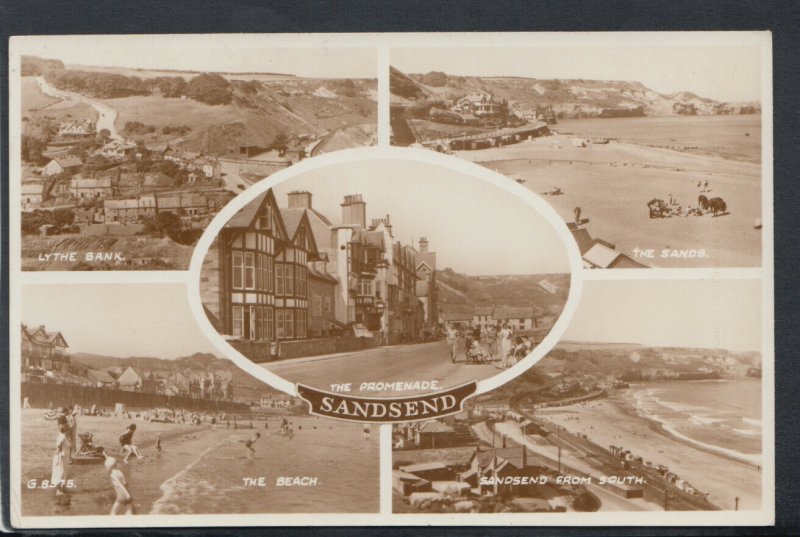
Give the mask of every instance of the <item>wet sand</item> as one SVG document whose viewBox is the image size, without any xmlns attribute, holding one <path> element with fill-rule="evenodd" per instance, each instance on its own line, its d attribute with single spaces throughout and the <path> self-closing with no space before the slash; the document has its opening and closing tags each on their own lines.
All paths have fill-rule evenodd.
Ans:
<svg viewBox="0 0 800 537">
<path fill-rule="evenodd" d="M 734 509 L 735 497 L 740 497 L 739 509 L 759 509 L 761 505 L 761 471 L 750 465 L 724 456 L 699 449 L 666 433 L 656 424 L 637 415 L 634 408 L 618 393 L 606 399 L 592 401 L 567 407 L 537 410 L 537 417 L 562 426 L 571 432 L 586 434 L 589 440 L 605 448 L 611 445 L 622 446 L 647 461 L 668 466 L 670 470 L 702 491 L 709 493 L 709 500 L 724 509 Z"/>
<path fill-rule="evenodd" d="M 574 221 L 574 207 L 582 207 L 582 218 L 590 220 L 586 226 L 592 236 L 615 244 L 618 250 L 633 256 L 634 248 L 655 250 L 658 257 L 662 250 L 706 249 L 706 258 L 636 258 L 642 263 L 656 267 L 752 267 L 761 265 L 761 231 L 754 228 L 755 221 L 761 218 L 761 169 L 759 164 L 625 143 L 591 144 L 584 148 L 573 147 L 570 136 L 556 135 L 499 148 L 456 152 L 458 157 L 473 161 L 511 177 L 525 179 L 523 185 L 540 195 L 558 185 L 564 194 L 556 196 L 543 196 L 567 222 Z M 701 192 L 708 197 L 723 197 L 730 213 L 716 218 L 711 215 L 649 219 L 647 204 L 653 197 L 667 201 L 671 193 L 683 208 L 696 204 L 700 191 L 696 182 L 708 179 L 710 192 Z"/>
<path fill-rule="evenodd" d="M 79 416 L 78 421 L 78 433 L 92 432 L 94 444 L 105 448 L 110 455 L 118 459 L 118 466 L 129 480 L 134 501 L 134 507 L 137 513 L 148 512 L 151 504 L 161 494 L 157 485 L 174 474 L 177 465 L 185 466 L 177 460 L 186 453 L 202 447 L 214 433 L 208 425 L 182 425 L 163 423 L 153 423 L 114 417 L 101 417 Z M 26 409 L 22 415 L 22 509 L 25 516 L 36 516 L 56 514 L 108 514 L 114 501 L 114 495 L 107 472 L 102 463 L 69 465 L 69 479 L 74 479 L 76 487 L 71 491 L 69 509 L 65 512 L 53 502 L 54 491 L 50 490 L 30 489 L 26 486 L 29 480 L 49 479 L 56 435 L 56 422 L 44 420 L 45 409 Z M 118 437 L 131 422 L 138 425 L 133 440 L 146 458 L 139 460 L 132 456 L 128 465 L 122 463 Z M 165 452 L 157 454 L 154 449 L 156 435 L 160 431 Z M 143 477 L 150 483 L 156 483 L 155 487 L 141 487 Z"/>
<path fill-rule="evenodd" d="M 253 421 L 254 428 L 228 429 L 224 423 L 216 426 L 155 423 L 120 418 L 81 416 L 78 421 L 78 432 L 93 432 L 95 444 L 102 446 L 119 461 L 118 465 L 128 480 L 136 514 L 314 512 L 375 512 L 378 508 L 378 429 L 365 439 L 360 425 L 308 417 L 288 417 L 296 430 L 292 438 L 278 434 L 280 417 L 270 418 L 266 430 L 263 421 Z M 68 505 L 57 503 L 53 489 L 27 488 L 28 481 L 49 479 L 56 432 L 55 422 L 44 420 L 44 409 L 29 409 L 22 412 L 22 511 L 25 516 L 69 515 L 107 515 L 115 498 L 108 474 L 102 463 L 69 465 L 69 478 L 75 480 L 75 488 L 70 492 Z M 122 463 L 117 438 L 131 422 L 138 424 L 134 439 L 145 459 L 131 457 L 127 465 Z M 274 487 L 276 476 L 318 476 L 320 483 L 317 487 Z M 256 432 L 263 434 L 257 444 L 255 461 L 247 461 L 243 442 Z M 250 488 L 243 485 L 242 477 L 265 477 L 268 487 Z M 161 431 L 163 452 L 155 452 L 155 438 Z M 250 421 L 240 421 L 239 426 L 248 426 Z"/>
</svg>

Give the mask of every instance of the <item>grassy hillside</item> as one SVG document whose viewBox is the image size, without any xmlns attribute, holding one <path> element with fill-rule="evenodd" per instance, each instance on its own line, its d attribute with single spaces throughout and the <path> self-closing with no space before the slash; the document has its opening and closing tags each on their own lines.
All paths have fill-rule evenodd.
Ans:
<svg viewBox="0 0 800 537">
<path fill-rule="evenodd" d="M 357 126 L 375 126 L 377 121 L 377 81 L 373 79 L 314 79 L 275 74 L 219 73 L 199 73 L 121 69 L 97 67 L 87 68 L 65 68 L 61 63 L 28 56 L 23 65 L 25 73 L 41 75 L 55 87 L 100 99 L 118 112 L 116 126 L 121 132 L 127 123 L 138 122 L 143 125 L 138 134 L 128 134 L 133 140 L 154 143 L 168 142 L 188 150 L 222 154 L 237 152 L 240 146 L 269 147 L 278 135 L 318 138 Z M 57 107 L 36 93 L 34 80 L 27 76 L 23 81 L 23 89 L 29 96 L 23 103 L 23 110 L 49 105 Z M 363 137 L 353 131 L 336 141 L 341 148 L 356 146 L 371 135 Z M 164 132 L 164 127 L 173 127 L 172 132 Z M 189 127 L 181 132 L 176 127 Z"/>
<path fill-rule="evenodd" d="M 240 145 L 269 146 L 278 134 L 319 137 L 329 132 L 357 125 L 376 122 L 377 106 L 373 99 L 375 82 L 367 80 L 353 81 L 353 88 L 337 88 L 337 81 L 292 80 L 277 82 L 235 82 L 231 104 L 211 105 L 185 98 L 168 98 L 156 95 L 135 96 L 104 100 L 107 104 L 119 112 L 117 127 L 134 120 L 157 128 L 154 133 L 140 137 L 146 142 L 173 142 L 184 149 L 219 154 L 225 154 L 236 150 Z M 162 128 L 171 125 L 187 125 L 191 130 L 186 136 L 164 135 Z"/>
<path fill-rule="evenodd" d="M 609 81 L 574 79 L 545 79 L 510 77 L 464 77 L 435 72 L 420 74 L 408 74 L 392 69 L 390 89 L 397 100 L 416 101 L 442 99 L 455 100 L 477 89 L 508 100 L 512 107 L 527 110 L 535 109 L 537 105 L 550 105 L 561 118 L 598 117 L 624 115 L 720 114 L 760 112 L 760 105 L 756 103 L 722 103 L 685 91 L 667 95 L 661 94 L 635 81 Z"/>
<path fill-rule="evenodd" d="M 447 311 L 459 310 L 458 306 L 484 305 L 523 306 L 538 306 L 542 308 L 557 308 L 559 312 L 567 298 L 570 278 L 568 274 L 488 276 L 471 276 L 457 273 L 449 269 L 437 272 L 437 289 L 440 305 Z M 558 287 L 558 291 L 553 295 L 538 285 L 541 280 L 546 280 Z M 460 308 L 466 312 L 469 308 Z"/>
</svg>

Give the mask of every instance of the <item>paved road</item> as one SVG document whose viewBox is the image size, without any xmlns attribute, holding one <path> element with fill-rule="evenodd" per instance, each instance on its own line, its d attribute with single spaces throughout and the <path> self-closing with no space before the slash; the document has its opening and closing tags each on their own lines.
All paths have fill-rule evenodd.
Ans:
<svg viewBox="0 0 800 537">
<path fill-rule="evenodd" d="M 331 384 L 352 383 L 352 393 L 370 396 L 393 395 L 411 395 L 421 392 L 405 390 L 389 390 L 379 391 L 359 390 L 361 383 L 380 382 L 438 381 L 440 387 L 452 387 L 469 381 L 487 378 L 499 372 L 493 365 L 480 365 L 466 364 L 461 352 L 455 364 L 450 362 L 446 341 L 432 342 L 384 347 L 348 354 L 291 360 L 265 365 L 269 370 L 292 382 L 300 382 L 321 389 L 329 390 Z"/>
</svg>

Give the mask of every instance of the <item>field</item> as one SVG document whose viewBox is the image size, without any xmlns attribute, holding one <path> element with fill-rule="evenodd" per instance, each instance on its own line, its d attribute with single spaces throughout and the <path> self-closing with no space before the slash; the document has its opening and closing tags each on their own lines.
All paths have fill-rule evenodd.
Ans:
<svg viewBox="0 0 800 537">
<path fill-rule="evenodd" d="M 137 121 L 147 125 L 155 126 L 158 132 L 152 136 L 152 140 L 165 138 L 160 132 L 161 127 L 169 125 L 187 125 L 192 129 L 191 133 L 206 129 L 212 125 L 227 121 L 234 121 L 242 117 L 240 112 L 234 105 L 224 105 L 212 106 L 191 99 L 171 98 L 166 98 L 158 96 L 134 96 L 125 98 L 105 99 L 101 101 L 118 112 L 116 127 L 121 131 L 127 122 Z"/>
<path fill-rule="evenodd" d="M 50 118 L 57 122 L 66 119 L 80 120 L 87 119 L 96 120 L 98 116 L 97 112 L 89 105 L 62 100 L 45 95 L 39 88 L 34 77 L 21 77 L 21 100 L 22 116 L 35 119 Z"/>
</svg>

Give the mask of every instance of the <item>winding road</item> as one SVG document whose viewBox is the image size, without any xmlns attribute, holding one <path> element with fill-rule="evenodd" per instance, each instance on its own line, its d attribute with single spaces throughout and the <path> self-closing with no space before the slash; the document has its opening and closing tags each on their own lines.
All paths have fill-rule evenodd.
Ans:
<svg viewBox="0 0 800 537">
<path fill-rule="evenodd" d="M 94 108 L 98 113 L 99 117 L 96 123 L 96 129 L 98 132 L 103 129 L 107 129 L 110 133 L 111 139 L 122 141 L 123 137 L 118 132 L 115 126 L 115 122 L 117 117 L 117 112 L 113 109 L 100 101 L 84 96 L 80 94 L 57 89 L 49 83 L 41 76 L 37 76 L 36 81 L 41 91 L 45 94 L 49 96 L 65 100 L 87 104 Z"/>
</svg>

